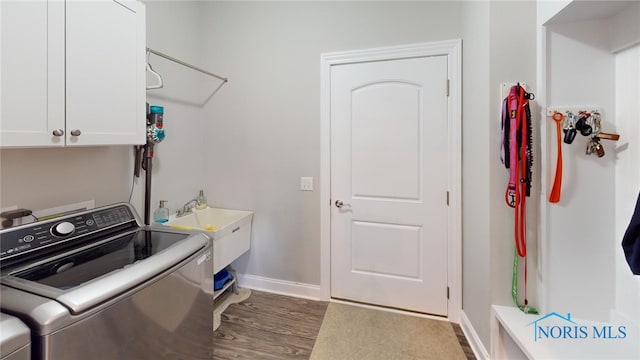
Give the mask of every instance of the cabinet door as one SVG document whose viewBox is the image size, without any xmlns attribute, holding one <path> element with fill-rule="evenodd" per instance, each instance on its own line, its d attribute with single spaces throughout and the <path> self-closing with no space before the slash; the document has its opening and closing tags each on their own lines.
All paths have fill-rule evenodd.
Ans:
<svg viewBox="0 0 640 360">
<path fill-rule="evenodd" d="M 102 0 L 98 1 L 66 1 L 66 111 L 67 145 L 98 145 L 141 144 L 145 142 L 146 119 L 145 88 L 145 18 L 144 5 L 137 1 L 119 1 Z"/>
<path fill-rule="evenodd" d="M 64 63 L 64 3 L 53 1 L 0 1 L 0 36 L 1 40 L 0 93 L 0 147 L 64 146 Z M 62 136 L 52 135 L 54 131 Z"/>
</svg>

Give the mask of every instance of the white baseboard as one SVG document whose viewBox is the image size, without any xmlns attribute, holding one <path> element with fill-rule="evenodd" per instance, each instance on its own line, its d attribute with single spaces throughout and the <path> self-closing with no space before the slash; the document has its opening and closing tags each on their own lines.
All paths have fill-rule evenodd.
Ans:
<svg viewBox="0 0 640 360">
<path fill-rule="evenodd" d="M 264 291 L 284 295 L 314 300 L 320 300 L 320 286 L 281 280 L 263 277 L 247 274 L 242 274 L 238 273 L 237 276 L 239 286 L 248 288 L 260 291 Z"/>
<path fill-rule="evenodd" d="M 488 360 L 489 358 L 489 354 L 483 344 L 468 318 L 463 310 L 460 314 L 460 325 L 462 330 L 468 341 L 470 346 L 474 353 L 477 359 Z"/>
</svg>

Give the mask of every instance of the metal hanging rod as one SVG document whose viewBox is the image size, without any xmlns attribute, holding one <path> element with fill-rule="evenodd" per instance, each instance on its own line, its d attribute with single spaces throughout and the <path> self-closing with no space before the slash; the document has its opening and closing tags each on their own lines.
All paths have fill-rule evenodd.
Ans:
<svg viewBox="0 0 640 360">
<path fill-rule="evenodd" d="M 228 78 L 220 76 L 190 64 L 163 53 L 147 47 L 146 51 L 161 57 L 179 64 L 197 71 L 210 76 L 214 77 L 223 81 L 224 82 L 228 82 Z"/>
</svg>

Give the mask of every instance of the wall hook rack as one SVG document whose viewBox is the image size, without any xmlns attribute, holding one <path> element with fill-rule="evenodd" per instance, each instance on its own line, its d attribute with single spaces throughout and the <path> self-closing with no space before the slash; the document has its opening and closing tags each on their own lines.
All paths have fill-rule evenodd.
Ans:
<svg viewBox="0 0 640 360">
<path fill-rule="evenodd" d="M 621 135 L 614 133 L 601 132 L 601 120 L 602 114 L 600 108 L 593 106 L 580 106 L 578 107 L 553 107 L 547 108 L 547 116 L 551 117 L 555 120 L 558 116 L 564 119 L 563 126 L 565 134 L 564 142 L 568 144 L 572 143 L 576 133 L 579 132 L 584 136 L 589 136 L 586 148 L 586 156 L 595 153 L 598 157 L 602 157 L 606 154 L 604 148 L 600 142 L 602 140 L 618 141 Z"/>
</svg>

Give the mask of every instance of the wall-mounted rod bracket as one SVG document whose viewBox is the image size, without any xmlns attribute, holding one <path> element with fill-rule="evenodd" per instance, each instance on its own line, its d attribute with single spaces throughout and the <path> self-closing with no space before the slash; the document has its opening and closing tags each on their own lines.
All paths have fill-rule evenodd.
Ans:
<svg viewBox="0 0 640 360">
<path fill-rule="evenodd" d="M 147 47 L 148 52 L 156 55 L 166 59 L 184 66 L 202 73 L 207 75 L 221 80 L 226 83 L 228 82 L 228 78 L 218 75 L 190 64 L 158 51 Z"/>
</svg>

